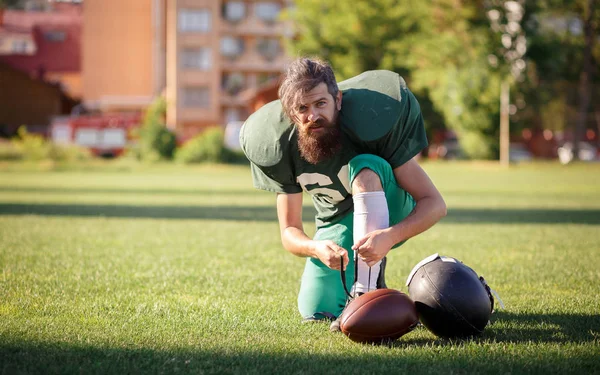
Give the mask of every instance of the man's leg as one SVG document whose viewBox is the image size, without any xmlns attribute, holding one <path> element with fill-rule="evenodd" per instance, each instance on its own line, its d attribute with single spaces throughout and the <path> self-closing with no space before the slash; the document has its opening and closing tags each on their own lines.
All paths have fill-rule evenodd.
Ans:
<svg viewBox="0 0 600 375">
<path fill-rule="evenodd" d="M 330 319 L 339 316 L 346 303 L 346 295 L 341 280 L 340 271 L 330 269 L 317 259 L 307 258 L 298 297 L 298 306 L 300 313 L 304 319 Z M 331 240 L 349 251 L 349 263 L 346 270 L 346 286 L 349 290 L 354 283 L 354 261 L 351 256 L 352 236 L 352 212 L 336 223 L 319 229 L 314 236 L 314 240 Z"/>
<path fill-rule="evenodd" d="M 349 176 L 352 189 L 354 205 L 353 226 L 353 241 L 355 242 L 373 230 L 386 228 L 397 223 L 406 217 L 414 207 L 415 203 L 412 197 L 398 185 L 390 165 L 383 159 L 375 155 L 363 154 L 352 159 L 349 164 Z M 377 288 L 377 282 L 381 267 L 379 262 L 370 268 L 362 260 L 358 258 L 358 278 L 355 288 L 356 292 L 363 293 Z"/>
<path fill-rule="evenodd" d="M 307 258 L 298 298 L 298 308 L 303 318 L 327 318 L 327 315 L 339 316 L 345 306 L 347 298 L 341 282 L 340 272 L 330 269 L 317 259 Z M 394 225 L 406 217 L 414 207 L 415 203 L 410 195 L 397 185 L 391 166 L 383 159 L 377 156 L 364 154 L 353 158 L 349 164 L 349 173 L 350 183 L 354 182 L 357 175 L 365 168 L 376 173 L 385 196 L 388 208 L 388 219 L 389 225 Z M 347 267 L 346 274 L 346 285 L 349 290 L 354 283 L 354 253 L 351 249 L 354 242 L 353 236 L 354 214 L 350 213 L 337 223 L 318 230 L 313 239 L 317 240 L 330 239 L 348 251 L 350 262 Z M 371 278 L 376 281 L 378 275 L 371 270 Z M 359 271 L 359 279 L 365 273 L 368 279 L 368 267 L 366 272 Z M 401 246 L 397 244 L 393 247 Z"/>
<path fill-rule="evenodd" d="M 411 213 L 414 207 L 415 203 L 412 197 L 398 185 L 390 165 L 383 159 L 375 155 L 363 154 L 352 159 L 349 164 L 349 177 L 352 188 L 354 208 L 353 219 L 353 243 L 363 237 L 368 233 L 374 230 L 386 228 L 399 222 Z M 354 293 L 365 293 L 378 287 L 384 287 L 385 283 L 383 276 L 384 269 L 382 260 L 370 268 L 361 259 L 357 258 L 358 275 L 354 289 Z M 330 331 L 340 331 L 340 322 L 339 318 L 330 324 Z M 353 258 L 356 254 L 352 250 Z M 401 246 L 397 244 L 393 247 Z"/>
<path fill-rule="evenodd" d="M 356 175 L 352 182 L 352 191 L 354 208 L 353 219 L 353 242 L 355 243 L 369 233 L 375 230 L 389 227 L 389 214 L 387 202 L 379 176 L 379 175 L 369 168 L 363 168 Z M 370 267 L 361 259 L 355 253 L 355 260 L 358 266 L 358 275 L 356 283 L 354 286 L 354 293 L 365 293 L 376 288 L 376 283 L 380 270 L 381 260 Z"/>
</svg>

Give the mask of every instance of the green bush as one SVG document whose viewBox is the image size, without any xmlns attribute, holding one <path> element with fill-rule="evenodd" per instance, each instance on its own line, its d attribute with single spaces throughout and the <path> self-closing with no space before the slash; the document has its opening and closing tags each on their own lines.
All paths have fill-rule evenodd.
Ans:
<svg viewBox="0 0 600 375">
<path fill-rule="evenodd" d="M 86 148 L 76 145 L 67 145 L 51 144 L 50 159 L 56 161 L 69 162 L 73 162 L 84 161 L 94 158 L 90 150 Z"/>
<path fill-rule="evenodd" d="M 8 141 L 0 140 L 0 161 L 4 161 L 19 160 L 23 159 L 23 155 L 22 151 L 15 146 L 13 142 Z"/>
<path fill-rule="evenodd" d="M 91 152 L 85 148 L 75 145 L 63 145 L 55 144 L 40 135 L 29 133 L 23 125 L 18 131 L 18 136 L 12 139 L 10 143 L 5 143 L 0 146 L 0 160 L 16 160 L 37 161 L 48 160 L 69 162 L 86 160 L 91 158 Z"/>
<path fill-rule="evenodd" d="M 149 161 L 167 160 L 172 159 L 176 148 L 176 137 L 174 133 L 166 128 L 165 122 L 166 106 L 165 98 L 159 97 L 151 104 L 146 113 L 143 124 L 139 131 L 139 146 L 136 150 L 138 159 Z"/>
<path fill-rule="evenodd" d="M 52 144 L 46 140 L 43 136 L 36 134 L 29 133 L 23 125 L 18 130 L 17 137 L 13 138 L 12 143 L 18 152 L 22 155 L 22 159 L 32 161 L 36 161 L 50 159 L 52 148 Z"/>
<path fill-rule="evenodd" d="M 492 144 L 493 138 L 489 137 L 482 133 L 473 131 L 464 131 L 460 133 L 460 143 L 461 147 L 464 151 L 467 156 L 472 159 L 489 159 L 493 157 L 494 144 Z"/>
<path fill-rule="evenodd" d="M 246 160 L 242 153 L 229 150 L 224 145 L 224 130 L 220 127 L 211 127 L 195 137 L 191 139 L 178 149 L 175 155 L 176 161 L 187 164 L 194 163 L 210 162 L 219 163 L 238 163 Z"/>
</svg>

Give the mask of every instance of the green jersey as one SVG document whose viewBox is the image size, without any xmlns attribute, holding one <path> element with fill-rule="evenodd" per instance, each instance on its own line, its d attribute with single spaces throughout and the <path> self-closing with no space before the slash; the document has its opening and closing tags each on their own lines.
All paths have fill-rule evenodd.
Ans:
<svg viewBox="0 0 600 375">
<path fill-rule="evenodd" d="M 327 160 L 314 164 L 309 163 L 300 156 L 295 125 L 285 114 L 279 100 L 270 103 L 262 107 L 248 118 L 242 127 L 240 135 L 240 143 L 245 154 L 250 161 L 254 186 L 259 189 L 288 194 L 306 192 L 310 195 L 317 210 L 316 223 L 318 228 L 336 222 L 352 210 L 351 186 L 348 177 L 348 162 L 355 156 L 361 154 L 372 154 L 382 157 L 394 168 L 402 165 L 420 152 L 427 144 L 422 115 L 418 102 L 399 75 L 389 71 L 369 71 L 338 84 L 343 94 L 342 107 L 339 116 L 342 136 L 340 141 L 343 145 L 339 153 Z"/>
</svg>

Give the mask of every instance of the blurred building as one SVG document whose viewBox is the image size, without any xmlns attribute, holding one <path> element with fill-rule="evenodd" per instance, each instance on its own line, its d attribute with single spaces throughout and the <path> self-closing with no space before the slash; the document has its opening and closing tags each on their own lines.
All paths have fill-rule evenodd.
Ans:
<svg viewBox="0 0 600 375">
<path fill-rule="evenodd" d="M 280 41 L 289 28 L 279 20 L 280 11 L 289 4 L 286 0 L 242 1 L 214 0 L 86 0 L 84 4 L 83 55 L 83 97 L 85 106 L 106 111 L 144 109 L 157 95 L 165 94 L 168 103 L 167 122 L 169 127 L 176 131 L 180 139 L 189 138 L 206 127 L 244 120 L 248 115 L 251 107 L 252 95 L 264 84 L 273 82 L 283 70 L 287 60 Z"/>
<path fill-rule="evenodd" d="M 35 11 L 17 10 L 8 10 L 0 11 L 0 62 L 5 64 L 34 78 L 45 82 L 59 84 L 68 96 L 75 98 L 80 98 L 82 94 L 81 81 L 81 44 L 80 39 L 82 23 L 82 8 L 80 4 L 70 3 L 58 3 L 50 7 Z"/>
<path fill-rule="evenodd" d="M 14 136 L 21 125 L 27 125 L 28 131 L 46 135 L 48 124 L 52 117 L 59 115 L 65 110 L 65 105 L 70 103 L 70 99 L 66 97 L 59 85 L 37 79 L 0 61 L 0 137 L 9 137 Z"/>
<path fill-rule="evenodd" d="M 48 125 L 55 116 L 69 113 L 82 94 L 81 85 L 81 66 L 80 41 L 82 14 L 82 7 L 77 4 L 49 4 L 41 8 L 30 7 L 26 10 L 0 9 L 0 137 L 12 137 L 20 126 L 25 125 L 29 131 L 48 135 Z"/>
<path fill-rule="evenodd" d="M 163 67 L 164 31 L 159 30 L 162 23 L 161 8 L 156 1 L 146 0 L 90 0 L 84 2 L 82 45 L 82 76 L 83 102 L 87 107 L 104 111 L 141 110 L 150 104 L 154 96 L 159 94 L 164 86 L 164 73 L 155 73 L 159 67 Z"/>
</svg>

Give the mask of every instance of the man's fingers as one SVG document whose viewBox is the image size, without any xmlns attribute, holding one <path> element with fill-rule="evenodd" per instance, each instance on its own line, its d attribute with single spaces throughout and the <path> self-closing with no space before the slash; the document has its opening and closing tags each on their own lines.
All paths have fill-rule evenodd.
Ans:
<svg viewBox="0 0 600 375">
<path fill-rule="evenodd" d="M 339 260 L 338 262 L 344 271 L 349 261 L 348 254 L 346 250 L 342 248 L 341 249 L 341 250 L 337 252 L 337 259 Z"/>
<path fill-rule="evenodd" d="M 348 252 L 343 248 L 331 241 L 328 246 L 333 255 L 330 259 L 330 268 L 336 270 L 340 270 L 345 269 L 349 261 Z"/>
<path fill-rule="evenodd" d="M 378 259 L 374 256 L 369 256 L 371 257 L 366 257 L 362 260 L 370 267 L 371 267 L 378 263 L 380 259 Z"/>
<path fill-rule="evenodd" d="M 369 244 L 365 243 L 361 244 L 363 245 L 357 247 L 355 250 L 359 255 L 362 259 L 369 258 L 367 257 L 371 256 L 371 247 Z"/>
<path fill-rule="evenodd" d="M 368 237 L 364 237 L 355 242 L 355 243 L 352 247 L 352 249 L 356 251 L 357 250 L 370 238 Z"/>
<path fill-rule="evenodd" d="M 339 260 L 339 258 L 335 258 L 335 257 L 331 259 L 329 263 L 329 268 L 333 269 L 334 270 L 340 270 L 341 264 L 341 263 Z"/>
<path fill-rule="evenodd" d="M 360 253 L 361 247 L 368 241 L 370 237 L 364 237 L 354 243 L 354 245 L 352 245 L 352 250 L 357 251 Z"/>
<path fill-rule="evenodd" d="M 370 267 L 377 262 L 374 257 L 376 255 L 371 252 L 371 248 L 367 246 L 363 246 L 365 247 L 361 247 L 356 250 L 354 250 L 358 253 L 358 257 Z"/>
<path fill-rule="evenodd" d="M 347 252 L 344 248 L 335 244 L 331 246 L 330 245 L 330 249 L 339 257 L 339 256 L 343 256 L 346 260 L 347 258 Z"/>
<path fill-rule="evenodd" d="M 342 247 L 336 244 L 333 248 L 338 254 L 343 254 L 348 252 Z"/>
</svg>

